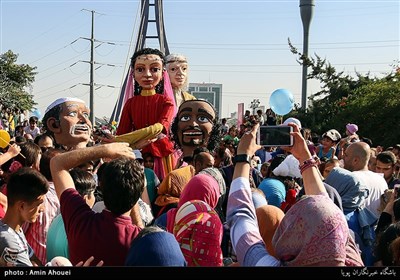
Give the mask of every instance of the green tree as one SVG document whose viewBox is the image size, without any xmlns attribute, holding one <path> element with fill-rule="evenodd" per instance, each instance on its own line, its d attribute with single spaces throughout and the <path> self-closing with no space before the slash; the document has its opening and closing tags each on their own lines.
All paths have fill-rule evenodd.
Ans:
<svg viewBox="0 0 400 280">
<path fill-rule="evenodd" d="M 357 123 L 359 127 L 360 135 L 370 138 L 375 145 L 381 145 L 385 147 L 393 146 L 395 144 L 399 143 L 400 135 L 399 125 L 400 113 L 400 75 L 398 74 L 391 79 L 384 78 L 362 86 L 353 91 L 347 100 L 344 105 L 345 109 L 338 114 L 337 119 L 338 123 L 344 123 L 351 118 L 352 122 Z"/>
<path fill-rule="evenodd" d="M 26 64 L 17 64 L 18 55 L 10 50 L 0 55 L 0 108 L 1 112 L 5 112 L 6 110 L 10 113 L 15 114 L 26 110 L 30 111 L 36 104 L 33 99 L 33 95 L 29 94 L 28 90 L 32 85 L 35 79 L 36 71 L 35 73 L 36 67 L 32 67 Z"/>
<path fill-rule="evenodd" d="M 307 109 L 303 110 L 297 106 L 290 115 L 300 119 L 304 127 L 310 127 L 315 132 L 320 134 L 332 128 L 336 128 L 342 133 L 344 133 L 345 125 L 350 122 L 357 123 L 359 127 L 360 135 L 371 139 L 373 144 L 389 146 L 397 143 L 400 138 L 400 130 L 395 129 L 395 120 L 400 118 L 400 74 L 397 61 L 393 66 L 393 71 L 382 78 L 370 77 L 370 73 L 363 75 L 355 72 L 355 77 L 339 72 L 328 62 L 317 55 L 313 58 L 304 56 L 293 46 L 289 40 L 289 46 L 292 53 L 298 55 L 297 61 L 301 65 L 307 65 L 309 71 L 307 79 L 315 79 L 320 82 L 321 90 L 308 98 L 311 103 Z"/>
</svg>

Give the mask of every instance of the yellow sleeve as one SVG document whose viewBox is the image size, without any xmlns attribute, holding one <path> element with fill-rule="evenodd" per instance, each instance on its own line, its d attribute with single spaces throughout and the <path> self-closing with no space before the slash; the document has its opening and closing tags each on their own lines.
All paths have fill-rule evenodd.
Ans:
<svg viewBox="0 0 400 280">
<path fill-rule="evenodd" d="M 159 123 L 156 123 L 156 124 L 128 133 L 116 136 L 115 138 L 115 142 L 125 142 L 129 143 L 132 148 L 134 148 L 134 144 L 140 140 L 147 139 L 152 139 L 156 137 L 161 133 L 163 129 L 163 125 Z"/>
</svg>

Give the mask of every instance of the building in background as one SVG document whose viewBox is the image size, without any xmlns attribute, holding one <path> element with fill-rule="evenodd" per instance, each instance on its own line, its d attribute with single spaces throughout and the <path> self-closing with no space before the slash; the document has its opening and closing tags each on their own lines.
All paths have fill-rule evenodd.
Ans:
<svg viewBox="0 0 400 280">
<path fill-rule="evenodd" d="M 216 108 L 218 115 L 219 120 L 221 118 L 222 108 L 222 84 L 208 83 L 189 83 L 189 87 L 188 91 L 197 98 L 206 100 L 212 104 Z"/>
</svg>

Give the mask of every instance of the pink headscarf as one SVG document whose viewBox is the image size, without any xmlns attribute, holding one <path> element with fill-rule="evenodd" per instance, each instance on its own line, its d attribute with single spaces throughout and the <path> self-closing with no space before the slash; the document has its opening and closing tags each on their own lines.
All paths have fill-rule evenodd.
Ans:
<svg viewBox="0 0 400 280">
<path fill-rule="evenodd" d="M 180 207 L 176 214 L 175 220 L 175 224 L 173 232 L 181 248 L 183 254 L 189 266 L 223 266 L 223 257 L 221 247 L 223 228 L 221 221 L 218 215 L 211 206 L 204 202 L 199 200 L 193 200 L 185 203 Z"/>
<path fill-rule="evenodd" d="M 279 225 L 272 240 L 273 247 L 275 248 L 276 256 L 282 261 L 285 266 L 363 266 L 360 254 L 355 251 L 354 242 L 350 235 L 348 225 L 343 213 L 332 201 L 328 196 L 320 195 L 314 195 L 310 196 L 306 196 L 291 207 Z"/>
<path fill-rule="evenodd" d="M 219 186 L 217 182 L 214 178 L 207 174 L 197 174 L 187 183 L 182 192 L 180 196 L 177 208 L 170 209 L 167 213 L 167 231 L 172 232 L 174 227 L 175 221 L 175 217 L 178 210 L 183 204 L 191 200 L 200 200 L 205 202 L 213 208 L 216 208 L 220 194 L 219 190 Z"/>
</svg>

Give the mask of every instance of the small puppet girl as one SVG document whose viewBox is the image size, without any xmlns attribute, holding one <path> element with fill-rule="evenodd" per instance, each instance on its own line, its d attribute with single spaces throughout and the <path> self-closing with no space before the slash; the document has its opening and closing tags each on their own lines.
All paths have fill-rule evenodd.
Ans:
<svg viewBox="0 0 400 280">
<path fill-rule="evenodd" d="M 131 59 L 131 68 L 125 96 L 126 103 L 124 105 L 114 141 L 121 142 L 128 142 L 134 148 L 142 148 L 142 153 L 150 153 L 155 157 L 154 170 L 156 174 L 161 180 L 172 170 L 176 163 L 174 152 L 174 146 L 169 137 L 169 129 L 172 121 L 176 114 L 176 106 L 173 97 L 173 93 L 169 78 L 167 73 L 164 69 L 164 56 L 162 52 L 156 49 L 146 48 L 136 52 Z"/>
</svg>

